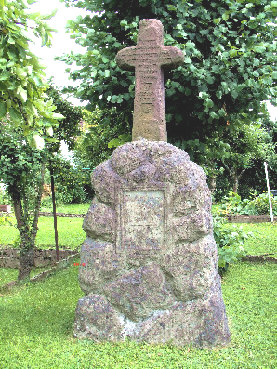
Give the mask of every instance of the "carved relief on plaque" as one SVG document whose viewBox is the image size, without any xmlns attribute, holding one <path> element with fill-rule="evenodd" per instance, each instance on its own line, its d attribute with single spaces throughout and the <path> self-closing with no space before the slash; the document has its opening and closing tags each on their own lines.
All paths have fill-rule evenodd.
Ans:
<svg viewBox="0 0 277 369">
<path fill-rule="evenodd" d="M 117 237 L 116 250 L 121 251 L 136 250 L 141 251 L 158 250 L 162 249 L 164 243 L 165 229 L 165 194 L 163 190 L 143 190 L 129 191 L 127 190 L 122 192 L 118 211 L 117 232 Z"/>
</svg>

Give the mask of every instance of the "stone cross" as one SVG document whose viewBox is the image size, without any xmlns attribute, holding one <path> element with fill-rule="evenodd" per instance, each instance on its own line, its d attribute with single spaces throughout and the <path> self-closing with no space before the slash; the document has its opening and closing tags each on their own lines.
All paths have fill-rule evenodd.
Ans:
<svg viewBox="0 0 277 369">
<path fill-rule="evenodd" d="M 133 141 L 143 138 L 154 141 L 167 141 L 165 114 L 165 100 L 164 73 L 163 69 L 176 67 L 182 64 L 184 57 L 182 52 L 177 47 L 171 46 L 164 46 L 164 32 L 162 23 L 158 20 L 152 19 L 139 21 L 138 46 L 124 48 L 117 53 L 116 57 L 116 61 L 121 69 L 131 70 L 135 69 L 136 83 L 135 92 L 134 113 L 132 137 Z"/>
</svg>

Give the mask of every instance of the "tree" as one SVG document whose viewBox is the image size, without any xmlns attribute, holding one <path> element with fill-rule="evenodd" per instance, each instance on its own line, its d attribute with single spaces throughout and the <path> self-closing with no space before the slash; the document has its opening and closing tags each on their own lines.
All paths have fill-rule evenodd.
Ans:
<svg viewBox="0 0 277 369">
<path fill-rule="evenodd" d="M 260 129 L 253 133 L 253 139 L 258 148 L 250 159 L 251 163 L 241 176 L 239 183 L 239 192 L 241 196 L 250 198 L 249 197 L 253 192 L 260 193 L 266 191 L 266 183 L 264 165 L 264 161 L 268 162 L 270 182 L 274 190 L 274 183 L 277 183 L 277 155 L 276 151 L 277 133 L 277 122 L 271 121 L 269 114 L 268 114 L 258 121 L 258 124 L 261 124 Z"/>
<path fill-rule="evenodd" d="M 64 119 L 60 122 L 59 127 L 54 127 L 53 133 L 54 139 L 52 143 L 48 143 L 47 147 L 49 152 L 57 154 L 60 148 L 60 144 L 62 140 L 67 144 L 70 149 L 73 149 L 76 141 L 76 137 L 80 132 L 80 123 L 83 115 L 81 108 L 75 107 L 68 101 L 63 98 L 61 92 L 51 84 L 46 91 L 47 96 L 54 102 L 58 112 L 63 115 Z M 55 178 L 55 174 L 59 176 L 61 171 L 61 168 L 64 169 L 61 165 L 57 165 L 57 163 L 61 163 L 60 159 L 51 155 L 48 160 L 48 167 L 50 175 L 51 189 L 55 236 L 55 240 L 57 260 L 58 262 L 59 258 L 58 226 L 58 221 L 56 207 Z M 69 173 L 67 172 L 67 178 Z"/>
<path fill-rule="evenodd" d="M 249 125 L 243 124 L 232 130 L 232 134 L 225 140 L 229 142 L 230 148 L 229 155 L 225 155 L 222 161 L 223 165 L 231 179 L 232 190 L 235 194 L 238 192 L 239 182 L 242 176 L 246 170 L 254 165 L 258 160 L 263 161 L 271 161 L 275 151 L 275 144 L 271 142 L 270 135 L 261 127 L 261 123 L 252 123 Z"/>
<path fill-rule="evenodd" d="M 12 201 L 20 237 L 20 263 L 18 280 L 28 279 L 33 265 L 33 258 L 36 234 L 38 229 L 37 225 L 44 180 L 45 169 L 45 165 L 47 158 L 45 150 L 39 150 L 32 148 L 26 139 L 20 127 L 15 128 L 11 122 L 8 121 L 0 125 L 0 177 L 7 186 L 6 189 Z"/>
<path fill-rule="evenodd" d="M 73 149 L 76 142 L 76 137 L 81 134 L 80 128 L 83 121 L 83 112 L 81 107 L 75 106 L 71 103 L 64 97 L 59 89 L 53 85 L 52 81 L 50 81 L 50 84 L 46 91 L 47 98 L 51 100 L 55 106 L 56 110 L 55 111 L 62 115 L 64 118 L 59 122 L 59 126 L 53 126 L 53 136 L 56 140 L 56 142 L 52 143 L 51 148 L 54 152 L 58 152 L 60 147 L 60 142 L 63 140 L 68 146 L 71 151 Z"/>
<path fill-rule="evenodd" d="M 68 28 L 76 42 L 84 47 L 84 54 L 72 54 L 62 57 L 69 65 L 76 62 L 78 70 L 71 70 L 71 78 L 81 81 L 78 88 L 72 89 L 78 98 L 89 101 L 88 110 L 99 108 L 107 111 L 106 118 L 110 117 L 109 110 L 116 109 L 119 119 L 110 124 L 129 123 L 125 125 L 125 133 L 129 132 L 128 127 L 131 125 L 134 95 L 134 76 L 132 72 L 120 70 L 115 63 L 115 55 L 122 48 L 136 44 L 139 18 L 158 18 L 163 22 L 165 29 L 165 44 L 177 46 L 185 53 L 184 65 L 175 70 L 166 73 L 166 113 L 168 137 L 170 142 L 184 141 L 187 149 L 191 154 L 196 142 L 205 146 L 215 136 L 220 137 L 227 127 L 231 135 L 231 128 L 243 121 L 248 124 L 252 121 L 256 121 L 261 108 L 262 101 L 268 99 L 275 102 L 276 88 L 272 83 L 276 79 L 274 22 L 277 11 L 277 2 L 264 0 L 219 0 L 215 1 L 201 0 L 191 1 L 173 0 L 133 0 L 126 6 L 126 1 L 104 0 L 64 0 L 66 4 L 85 8 L 94 13 L 84 17 L 80 16 L 74 21 L 68 21 Z M 222 148 L 221 156 L 224 152 L 224 145 L 218 144 Z"/>
<path fill-rule="evenodd" d="M 42 38 L 42 46 L 50 46 L 50 42 L 51 30 L 45 21 L 53 16 L 54 13 L 46 16 L 42 16 L 37 13 L 31 13 L 23 0 L 10 1 L 2 0 L 0 3 L 0 119 L 5 119 L 7 114 L 15 127 L 20 127 L 27 140 L 39 147 L 44 146 L 44 139 L 52 135 L 52 126 L 57 124 L 57 120 L 63 117 L 54 111 L 55 107 L 45 94 L 47 86 L 45 80 L 44 67 L 39 63 L 39 59 L 30 51 L 29 44 L 30 40 L 27 33 L 30 29 L 34 35 Z M 27 0 L 28 4 L 34 3 L 34 0 Z"/>
<path fill-rule="evenodd" d="M 74 160 L 82 166 L 91 168 L 92 169 L 105 160 L 112 154 L 112 149 L 120 144 L 131 140 L 131 136 L 125 133 L 127 124 L 123 121 L 120 120 L 121 115 L 114 108 L 109 111 L 107 109 L 103 110 L 96 109 L 94 112 L 84 111 L 84 120 L 86 127 L 80 136 L 76 141 L 76 145 L 74 151 Z M 129 126 L 127 130 L 130 130 Z"/>
<path fill-rule="evenodd" d="M 42 16 L 37 13 L 29 13 L 29 9 L 23 0 L 11 1 L 1 0 L 0 5 L 0 118 L 3 122 L 0 126 L 0 177 L 7 186 L 7 191 L 11 198 L 14 208 L 18 228 L 20 235 L 20 259 L 19 280 L 28 279 L 33 265 L 34 244 L 37 231 L 38 217 L 44 180 L 45 166 L 47 158 L 45 149 L 45 139 L 52 142 L 53 126 L 58 125 L 57 120 L 63 118 L 62 114 L 56 113 L 51 99 L 47 99 L 45 92 L 47 85 L 44 81 L 43 67 L 39 64 L 38 59 L 30 50 L 29 45 L 30 41 L 26 34 L 28 29 L 32 29 L 34 35 L 42 38 L 42 45 L 50 45 L 49 37 L 51 31 L 45 21 L 53 15 Z M 34 0 L 27 0 L 27 4 L 33 4 Z"/>
</svg>

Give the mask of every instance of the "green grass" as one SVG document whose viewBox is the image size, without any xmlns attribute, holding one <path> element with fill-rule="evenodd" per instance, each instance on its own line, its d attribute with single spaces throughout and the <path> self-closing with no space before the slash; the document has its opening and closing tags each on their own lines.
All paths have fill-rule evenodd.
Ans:
<svg viewBox="0 0 277 369">
<path fill-rule="evenodd" d="M 158 368 L 217 368 L 275 368 L 277 364 L 275 353 L 276 341 L 274 331 L 276 324 L 276 265 L 267 263 L 261 264 L 241 262 L 231 266 L 223 279 L 222 288 L 232 335 L 231 345 L 225 349 L 203 350 L 188 347 L 178 348 L 168 345 L 159 345 L 139 344 L 127 341 L 119 344 L 105 343 L 95 343 L 91 341 L 80 341 L 72 337 L 72 326 L 74 319 L 74 311 L 78 300 L 83 294 L 78 285 L 78 267 L 74 267 L 72 261 L 72 266 L 60 272 L 44 281 L 17 287 L 0 298 L 0 368 L 82 368 L 111 368 L 115 369 Z M 265 224 L 242 224 L 245 231 L 253 231 L 254 237 L 248 239 L 245 247 L 248 253 L 255 254 L 276 251 L 276 225 Z M 70 234 L 77 240 L 83 219 L 77 218 L 59 218 L 59 232 L 68 238 Z M 41 217 L 40 222 L 41 242 L 49 243 L 48 238 L 52 228 L 52 218 Z M 1 269 L 0 285 L 16 279 L 18 271 L 10 269 Z M 37 269 L 31 274 L 38 274 Z M 63 224 L 63 232 L 60 225 Z"/>
<path fill-rule="evenodd" d="M 2 286 L 7 283 L 8 283 L 17 279 L 18 275 L 18 270 L 16 269 L 4 268 L 0 268 L 0 286 Z M 1 369 L 1 365 L 0 367 Z"/>
<path fill-rule="evenodd" d="M 258 255 L 267 253 L 271 253 L 277 256 L 276 254 L 277 244 L 277 223 L 259 223 L 255 224 L 237 224 L 236 226 L 241 227 L 246 231 L 253 231 L 253 236 L 248 239 L 245 245 L 246 253 L 252 255 Z M 66 218 L 58 217 L 59 243 L 61 247 L 75 248 L 80 246 L 85 238 L 85 233 L 82 228 L 83 220 L 82 218 Z M 39 229 L 36 240 L 37 246 L 41 248 L 49 247 L 50 244 L 54 246 L 55 242 L 53 224 L 53 218 L 49 217 L 39 217 Z M 18 235 L 18 231 L 15 227 L 9 226 L 0 226 L 0 244 L 12 244 Z M 233 224 L 228 223 L 225 227 L 233 227 Z M 13 222 L 15 225 L 15 218 L 13 218 Z"/>
<path fill-rule="evenodd" d="M 269 253 L 273 253 L 277 258 L 277 223 L 258 223 L 254 224 L 243 224 L 243 228 L 245 231 L 249 231 L 253 232 L 253 236 L 247 242 L 245 246 L 246 252 L 251 255 L 259 255 Z"/>
<path fill-rule="evenodd" d="M 242 224 L 236 224 L 237 227 L 242 227 L 245 232 L 251 232 L 254 234 L 246 240 L 244 247 L 248 255 L 259 255 L 268 253 L 272 254 L 277 258 L 277 223 L 272 223 L 266 222 L 268 223 L 262 223 L 250 224 L 246 223 Z M 234 224 L 227 223 L 224 227 L 233 228 Z"/>
<path fill-rule="evenodd" d="M 91 203 L 85 203 L 83 204 L 65 204 L 57 205 L 57 212 L 61 213 L 70 214 L 86 214 L 87 210 L 88 211 L 90 204 Z M 46 204 L 48 205 L 41 206 L 41 211 L 46 212 L 52 212 L 52 204 Z"/>
<path fill-rule="evenodd" d="M 58 224 L 59 242 L 60 246 L 74 249 L 81 245 L 85 238 L 85 233 L 82 228 L 83 218 L 68 218 L 58 217 Z M 45 247 L 49 248 L 49 245 L 55 245 L 55 240 L 53 222 L 53 217 L 39 217 L 38 227 L 39 229 L 37 234 L 36 243 L 37 247 L 43 248 Z M 4 225 L 6 226 L 0 226 L 0 244 L 12 244 L 14 240 L 18 237 L 19 233 L 16 227 L 10 226 Z M 12 221 L 15 225 L 15 218 L 12 218 Z"/>
<path fill-rule="evenodd" d="M 13 281 L 17 280 L 19 271 L 18 269 L 4 268 L 0 268 L 0 287 L 12 281 Z M 48 267 L 40 267 L 34 268 L 31 272 L 30 276 L 31 278 L 40 273 L 51 268 L 51 266 L 46 266 Z M 1 365 L 0 367 L 1 369 Z"/>
<path fill-rule="evenodd" d="M 231 268 L 224 278 L 222 286 L 225 303 L 232 333 L 232 341 L 230 346 L 224 349 L 202 350 L 187 347 L 179 348 L 168 345 L 160 345 L 138 344 L 134 342 L 129 342 L 114 344 L 106 342 L 102 343 L 94 343 L 90 341 L 80 341 L 72 337 L 72 326 L 74 319 L 74 312 L 77 301 L 83 294 L 79 287 L 77 278 L 78 268 L 73 266 L 44 281 L 17 288 L 0 298 L 1 323 L 0 328 L 0 367 L 9 369 L 24 368 L 111 368 L 115 369 L 134 368 L 196 368 L 225 368 L 276 368 L 274 327 L 276 327 L 276 318 L 274 302 L 276 295 L 276 270 L 272 264 L 258 264 L 238 263 Z"/>
</svg>

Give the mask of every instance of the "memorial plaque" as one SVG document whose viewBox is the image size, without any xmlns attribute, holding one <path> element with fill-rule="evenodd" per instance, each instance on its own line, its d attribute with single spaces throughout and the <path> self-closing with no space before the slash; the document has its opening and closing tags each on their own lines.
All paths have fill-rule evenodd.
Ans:
<svg viewBox="0 0 277 369">
<path fill-rule="evenodd" d="M 130 250 L 137 250 L 141 251 L 158 250 L 162 248 L 164 242 L 165 224 L 165 195 L 163 190 L 139 190 L 135 191 L 123 191 L 120 202 L 118 216 L 119 218 L 117 224 L 118 228 L 117 232 L 118 236 L 117 241 L 117 251 Z"/>
</svg>

